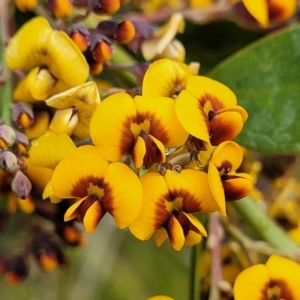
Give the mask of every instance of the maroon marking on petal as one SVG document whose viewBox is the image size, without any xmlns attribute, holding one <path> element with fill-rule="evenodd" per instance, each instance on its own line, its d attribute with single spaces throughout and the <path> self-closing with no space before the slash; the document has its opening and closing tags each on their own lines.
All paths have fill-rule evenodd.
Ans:
<svg viewBox="0 0 300 300">
<path fill-rule="evenodd" d="M 105 190 L 106 188 L 105 184 L 103 182 L 103 178 L 96 177 L 92 176 L 88 176 L 80 178 L 76 183 L 75 183 L 71 192 L 71 195 L 78 198 L 83 198 L 87 196 L 88 196 L 88 189 L 90 184 L 96 186 Z"/>
<path fill-rule="evenodd" d="M 196 199 L 195 196 L 188 191 L 183 189 L 178 190 L 170 191 L 169 202 L 173 201 L 177 198 L 182 198 L 182 207 L 181 209 L 183 212 L 190 213 L 200 212 L 201 210 L 201 199 Z"/>
<path fill-rule="evenodd" d="M 271 281 L 267 283 L 263 289 L 262 292 L 263 297 L 259 300 L 282 300 L 280 299 L 289 300 L 296 300 L 293 296 L 291 291 L 287 283 L 285 281 L 278 279 L 274 280 L 269 280 Z M 275 294 L 268 298 L 268 290 L 272 289 L 273 288 L 277 286 L 280 287 L 280 295 L 277 295 Z"/>
<path fill-rule="evenodd" d="M 193 225 L 184 213 L 178 210 L 174 210 L 173 213 L 173 214 L 175 217 L 179 222 L 183 230 L 184 234 L 184 236 L 187 236 L 190 230 L 195 232 L 199 234 L 201 234 L 201 233 L 198 228 Z"/>
<path fill-rule="evenodd" d="M 131 131 L 129 130 L 132 123 L 134 123 L 132 118 L 127 118 L 126 121 L 123 122 L 122 127 L 123 128 L 124 128 L 121 135 L 121 139 L 119 144 L 120 152 L 125 155 L 130 153 L 132 150 L 134 146 L 135 141 L 135 137 Z"/>
<path fill-rule="evenodd" d="M 268 10 L 269 15 L 269 19 L 272 21 L 276 21 L 276 20 L 280 21 L 284 19 L 285 12 L 284 5 L 285 4 L 283 4 L 280 6 L 277 5 L 276 1 L 268 0 L 268 6 L 269 12 Z"/>
<path fill-rule="evenodd" d="M 207 101 L 208 103 L 208 100 L 211 104 L 212 108 L 213 111 L 217 111 L 223 108 L 224 108 L 224 106 L 222 102 L 214 95 L 208 94 L 210 93 L 205 93 L 205 94 L 201 96 L 202 97 L 198 99 L 199 103 L 199 106 L 202 108 L 204 108 Z"/>
<path fill-rule="evenodd" d="M 156 163 L 160 163 L 163 162 L 163 155 L 162 153 L 155 143 L 144 130 L 142 130 L 139 136 L 142 137 L 145 143 L 146 148 L 146 152 L 145 155 L 143 159 L 143 164 L 146 168 L 150 168 L 152 164 Z"/>
<path fill-rule="evenodd" d="M 203 151 L 207 150 L 205 146 L 203 141 L 191 135 L 189 135 L 188 139 L 185 144 L 188 149 L 192 151 Z"/>
<path fill-rule="evenodd" d="M 165 194 L 167 195 L 164 195 L 157 201 L 156 206 L 154 213 L 155 225 L 154 225 L 156 229 L 163 227 L 165 227 L 168 221 L 170 215 L 168 211 L 166 210 L 165 201 L 166 201 L 170 202 L 170 198 L 169 194 Z"/>
<path fill-rule="evenodd" d="M 227 160 L 225 160 L 223 161 L 221 166 L 217 168 L 219 172 L 222 172 L 221 177 L 224 174 L 228 174 L 232 169 L 232 163 L 229 161 Z M 228 179 L 227 177 L 223 179 L 222 177 L 222 180 Z"/>
<path fill-rule="evenodd" d="M 252 184 L 249 184 L 249 180 L 245 179 L 243 181 L 244 184 L 240 184 L 241 182 L 239 179 L 239 184 L 236 184 L 236 182 L 234 179 L 230 180 L 223 180 L 227 176 L 225 175 L 223 176 L 222 177 L 222 183 L 225 195 L 226 202 L 227 201 L 232 201 L 241 199 L 245 197 L 251 192 L 252 188 Z"/>
<path fill-rule="evenodd" d="M 242 128 L 242 127 L 238 126 L 229 119 L 225 119 L 224 117 L 219 117 L 223 114 L 220 114 L 215 117 L 209 122 L 210 128 L 210 141 L 213 146 L 216 146 L 225 141 L 231 140 L 235 138 L 240 132 Z"/>
</svg>

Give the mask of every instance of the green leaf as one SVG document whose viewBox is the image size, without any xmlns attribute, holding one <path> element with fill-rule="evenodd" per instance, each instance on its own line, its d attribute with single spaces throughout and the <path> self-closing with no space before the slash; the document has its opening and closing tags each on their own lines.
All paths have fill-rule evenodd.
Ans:
<svg viewBox="0 0 300 300">
<path fill-rule="evenodd" d="M 300 152 L 300 33 L 300 26 L 295 26 L 269 35 L 263 38 L 241 50 L 209 72 L 209 76 L 222 82 L 229 86 L 236 94 L 238 98 L 238 103 L 248 111 L 249 117 L 242 132 L 236 140 L 243 145 L 256 150 L 285 154 L 295 154 Z"/>
</svg>

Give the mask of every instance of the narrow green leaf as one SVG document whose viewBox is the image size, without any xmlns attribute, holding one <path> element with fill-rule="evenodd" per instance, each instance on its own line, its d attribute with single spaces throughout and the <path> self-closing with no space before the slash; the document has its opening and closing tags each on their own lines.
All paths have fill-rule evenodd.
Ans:
<svg viewBox="0 0 300 300">
<path fill-rule="evenodd" d="M 212 70 L 208 75 L 228 85 L 237 95 L 239 104 L 245 108 L 249 114 L 249 118 L 246 123 L 242 133 L 238 136 L 237 141 L 243 145 L 253 149 L 264 151 L 286 154 L 300 153 L 300 36 L 300 26 L 295 26 L 269 35 L 239 51 Z"/>
</svg>

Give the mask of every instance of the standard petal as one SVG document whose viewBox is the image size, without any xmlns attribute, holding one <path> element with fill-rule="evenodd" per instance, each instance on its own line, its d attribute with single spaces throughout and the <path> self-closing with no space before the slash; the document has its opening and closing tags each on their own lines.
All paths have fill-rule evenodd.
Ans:
<svg viewBox="0 0 300 300">
<path fill-rule="evenodd" d="M 210 144 L 209 139 L 209 122 L 208 118 L 198 100 L 193 94 L 189 92 L 184 90 L 178 96 L 175 101 L 175 108 L 176 114 L 182 126 L 188 133 L 205 142 Z"/>
<path fill-rule="evenodd" d="M 231 111 L 228 111 L 218 114 L 211 119 L 209 123 L 210 129 L 210 141 L 213 146 L 217 146 L 222 142 L 234 139 L 241 131 L 243 127 L 243 120 L 241 115 L 239 112 Z"/>
<path fill-rule="evenodd" d="M 59 162 L 76 148 L 75 144 L 69 136 L 63 133 L 59 135 L 49 131 L 37 139 L 32 141 L 31 147 L 29 152 L 30 158 L 31 163 L 34 165 L 51 169 L 54 169 Z"/>
<path fill-rule="evenodd" d="M 235 106 L 237 104 L 237 100 L 235 95 L 232 90 L 225 85 L 217 81 L 207 77 L 203 76 L 189 76 L 187 80 L 186 90 L 192 93 L 198 100 L 206 112 L 209 110 L 217 111 L 222 108 Z"/>
<path fill-rule="evenodd" d="M 102 207 L 113 216 L 117 225 L 121 229 L 127 227 L 135 221 L 141 210 L 143 202 L 143 192 L 141 182 L 135 173 L 126 165 L 120 162 L 116 162 L 109 165 L 104 174 L 104 195 L 101 201 Z"/>
<path fill-rule="evenodd" d="M 187 65 L 179 63 L 173 61 L 169 59 L 163 59 L 153 62 L 146 72 L 143 80 L 142 91 L 142 96 L 155 96 L 172 97 L 182 89 L 185 88 L 187 75 L 190 75 L 190 71 Z"/>
<path fill-rule="evenodd" d="M 168 170 L 165 175 L 165 179 L 168 186 L 171 197 L 173 202 L 176 199 L 180 198 L 182 202 L 182 207 L 176 207 L 179 209 L 187 213 L 204 212 L 211 212 L 218 211 L 219 207 L 211 192 L 208 182 L 208 177 L 206 173 L 201 171 L 193 170 L 189 169 L 185 169 L 178 173 Z"/>
<path fill-rule="evenodd" d="M 117 161 L 123 156 L 129 153 L 133 146 L 135 141 L 135 137 L 131 130 L 131 127 L 135 120 L 137 115 L 135 103 L 129 95 L 125 93 L 117 93 L 108 97 L 98 105 L 92 118 L 90 126 L 90 131 L 91 137 L 95 146 L 100 148 L 102 152 L 109 161 Z"/>
<path fill-rule="evenodd" d="M 242 162 L 243 158 L 243 153 L 241 147 L 236 143 L 232 141 L 227 141 L 218 145 L 213 154 L 210 161 L 215 165 L 217 169 L 222 170 L 222 168 L 224 168 L 223 172 L 228 173 L 237 170 L 240 166 Z"/>
<path fill-rule="evenodd" d="M 133 224 L 130 225 L 129 228 L 133 235 L 142 240 L 146 240 L 150 238 L 155 231 L 163 226 L 169 217 L 169 212 L 166 207 L 166 203 L 169 194 L 167 186 L 164 177 L 159 174 L 155 172 L 148 172 L 140 178 L 143 188 L 144 197 L 142 209 L 138 217 Z"/>
<path fill-rule="evenodd" d="M 104 171 L 108 166 L 108 161 L 103 156 L 99 149 L 93 146 L 88 145 L 77 148 L 73 151 L 58 164 L 53 173 L 51 183 L 54 191 L 57 196 L 63 198 L 81 198 L 87 196 L 93 189 L 93 193 L 102 194 L 102 188 Z"/>
<path fill-rule="evenodd" d="M 209 163 L 208 174 L 208 180 L 211 191 L 219 207 L 219 212 L 224 216 L 226 216 L 226 206 L 225 195 L 221 178 L 218 170 L 215 165 L 211 162 Z"/>
<path fill-rule="evenodd" d="M 174 99 L 173 101 L 171 98 L 163 97 L 154 97 L 136 96 L 134 100 L 136 104 L 138 113 L 144 116 L 146 120 L 148 118 L 151 120 L 149 133 L 163 143 L 165 147 L 178 147 L 184 144 L 188 137 L 188 133 L 184 129 L 180 123 L 176 116 Z"/>
<path fill-rule="evenodd" d="M 270 282 L 270 277 L 268 273 L 267 269 L 265 265 L 259 264 L 246 269 L 240 273 L 236 279 L 234 286 L 234 294 L 235 300 L 247 300 L 262 299 L 266 299 L 265 288 Z"/>
<path fill-rule="evenodd" d="M 278 285 L 281 289 L 281 293 L 280 298 L 285 299 L 300 299 L 299 281 L 300 275 L 300 265 L 294 261 L 277 255 L 271 255 L 266 264 L 266 268 L 267 268 L 271 281 L 274 282 L 274 285 Z"/>
</svg>

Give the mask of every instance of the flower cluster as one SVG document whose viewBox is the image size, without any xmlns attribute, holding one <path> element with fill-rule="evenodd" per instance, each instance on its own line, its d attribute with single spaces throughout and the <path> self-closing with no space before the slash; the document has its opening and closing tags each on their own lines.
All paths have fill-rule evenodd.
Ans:
<svg viewBox="0 0 300 300">
<path fill-rule="evenodd" d="M 207 235 L 205 228 L 193 214 L 218 211 L 226 217 L 226 202 L 243 198 L 251 191 L 253 183 L 250 175 L 236 172 L 243 159 L 242 151 L 238 144 L 232 141 L 240 132 L 247 117 L 245 109 L 237 105 L 236 95 L 225 85 L 207 77 L 197 75 L 197 67 L 166 59 L 157 60 L 147 69 L 142 80 L 141 93 L 133 96 L 125 92 L 115 93 L 101 101 L 96 85 L 93 81 L 86 82 L 88 71 L 86 60 L 75 44 L 64 32 L 53 30 L 44 18 L 38 17 L 25 24 L 10 41 L 6 50 L 6 62 L 11 69 L 32 69 L 24 81 L 28 91 L 35 100 L 30 103 L 19 102 L 15 104 L 15 126 L 27 130 L 37 123 L 33 114 L 37 102 L 44 100 L 48 107 L 56 108 L 50 115 L 47 109 L 43 111 L 50 121 L 34 138 L 29 154 L 28 164 L 40 168 L 33 177 L 40 177 L 46 169 L 49 175 L 43 187 L 43 198 L 50 198 L 54 204 L 64 199 L 75 199 L 64 215 L 65 222 L 79 217 L 87 232 L 93 232 L 105 214 L 109 212 L 120 229 L 127 227 L 138 239 L 147 240 L 155 233 L 158 246 L 169 238 L 174 249 L 180 250 L 184 244 L 192 245 L 201 241 L 202 237 Z M 80 147 L 76 146 L 71 137 L 88 138 Z M 23 47 L 24 39 L 32 29 L 38 31 Z M 65 86 L 61 92 L 55 88 L 61 83 Z"/>
</svg>

